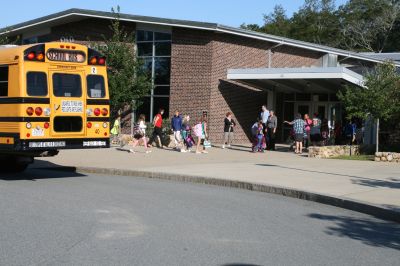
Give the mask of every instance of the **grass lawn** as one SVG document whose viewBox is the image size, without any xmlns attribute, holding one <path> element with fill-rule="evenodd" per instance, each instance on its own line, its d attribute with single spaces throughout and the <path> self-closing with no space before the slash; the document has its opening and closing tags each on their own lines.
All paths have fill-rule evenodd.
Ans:
<svg viewBox="0 0 400 266">
<path fill-rule="evenodd" d="M 352 155 L 354 156 L 342 155 L 344 156 L 340 156 L 331 158 L 331 159 L 348 160 L 352 160 L 369 161 L 374 161 L 375 156 L 373 155 Z"/>
</svg>

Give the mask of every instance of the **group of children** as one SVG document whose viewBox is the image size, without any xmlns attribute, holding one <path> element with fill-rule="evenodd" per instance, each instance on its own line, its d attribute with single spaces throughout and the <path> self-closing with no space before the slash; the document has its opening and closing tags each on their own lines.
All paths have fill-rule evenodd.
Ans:
<svg viewBox="0 0 400 266">
<path fill-rule="evenodd" d="M 177 110 L 171 121 L 171 128 L 174 132 L 175 148 L 181 152 L 190 152 L 196 144 L 196 153 L 208 153 L 205 148 L 208 148 L 207 129 L 206 117 L 204 116 L 196 121 L 195 125 L 191 126 L 189 115 L 180 116 L 179 112 Z M 159 148 L 164 148 L 162 137 L 162 116 L 165 110 L 160 109 L 153 121 L 153 133 L 149 139 L 149 141 L 146 135 L 146 128 L 145 115 L 141 114 L 137 122 L 134 126 L 132 131 L 132 147 L 129 151 L 135 154 L 134 148 L 141 142 L 145 148 L 146 153 L 150 153 L 153 141 L 157 142 Z M 115 137 L 119 135 L 120 123 L 120 116 L 115 121 L 114 126 L 110 133 Z"/>
</svg>

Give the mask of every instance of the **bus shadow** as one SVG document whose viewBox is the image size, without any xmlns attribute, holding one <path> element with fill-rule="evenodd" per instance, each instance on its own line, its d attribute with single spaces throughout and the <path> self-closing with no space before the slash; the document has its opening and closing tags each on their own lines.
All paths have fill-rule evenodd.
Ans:
<svg viewBox="0 0 400 266">
<path fill-rule="evenodd" d="M 49 179 L 66 178 L 83 177 L 87 175 L 76 172 L 75 167 L 67 167 L 40 160 L 38 160 L 30 166 L 23 172 L 16 173 L 10 172 L 2 171 L 0 166 L 0 180 L 9 181 L 18 181 L 23 180 L 34 181 L 42 179 Z"/>
</svg>

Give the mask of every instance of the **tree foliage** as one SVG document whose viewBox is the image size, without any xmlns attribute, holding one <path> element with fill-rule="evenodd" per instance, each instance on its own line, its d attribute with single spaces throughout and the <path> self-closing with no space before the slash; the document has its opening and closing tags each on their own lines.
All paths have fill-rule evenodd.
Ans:
<svg viewBox="0 0 400 266">
<path fill-rule="evenodd" d="M 351 86 L 346 86 L 343 90 L 339 91 L 338 96 L 342 102 L 349 118 L 353 117 L 366 118 L 370 115 L 376 119 L 379 119 L 385 121 L 396 118 L 400 111 L 400 76 L 396 68 L 393 63 L 389 62 L 377 65 L 374 70 L 368 73 L 365 78 L 365 87 Z"/>
<path fill-rule="evenodd" d="M 272 13 L 264 16 L 264 25 L 249 24 L 251 25 L 242 24 L 243 28 L 280 36 L 346 49 L 357 51 L 382 52 L 395 51 L 400 50 L 400 0 L 349 0 L 343 5 L 336 7 L 334 0 L 305 0 L 304 4 L 291 17 L 287 17 L 286 12 L 281 5 L 277 5 Z"/>
<path fill-rule="evenodd" d="M 115 16 L 115 18 L 110 27 L 112 34 L 113 35 L 109 38 L 104 37 L 104 43 L 98 43 L 94 45 L 107 59 L 107 67 L 108 81 L 110 96 L 111 112 L 114 117 L 120 110 L 124 110 L 127 106 L 131 106 L 134 100 L 136 103 L 136 107 L 140 105 L 140 101 L 144 96 L 149 94 L 152 86 L 150 78 L 143 68 L 143 64 L 136 58 L 134 49 L 135 45 L 135 39 L 133 34 L 126 31 L 120 24 L 119 11 L 119 6 L 116 13 L 114 9 L 111 9 Z"/>
</svg>

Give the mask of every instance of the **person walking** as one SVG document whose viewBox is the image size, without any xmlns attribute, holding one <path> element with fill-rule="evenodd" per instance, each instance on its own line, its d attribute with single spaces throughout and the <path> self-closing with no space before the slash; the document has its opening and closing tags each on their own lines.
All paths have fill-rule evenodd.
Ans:
<svg viewBox="0 0 400 266">
<path fill-rule="evenodd" d="M 225 149 L 225 146 L 226 144 L 228 148 L 230 148 L 233 140 L 233 131 L 236 124 L 232 117 L 232 113 L 230 112 L 228 112 L 224 120 L 224 142 L 222 146 L 222 149 Z"/>
<path fill-rule="evenodd" d="M 175 148 L 175 149 L 179 149 L 181 145 L 182 140 L 181 139 L 181 134 L 183 121 L 181 116 L 180 115 L 178 110 L 177 110 L 171 120 L 171 126 L 174 134 Z"/>
<path fill-rule="evenodd" d="M 267 150 L 271 150 L 274 151 L 275 149 L 275 138 L 277 127 L 277 125 L 278 121 L 274 111 L 272 109 L 270 112 L 270 115 L 267 121 L 267 140 L 268 138 L 267 146 Z"/>
<path fill-rule="evenodd" d="M 150 153 L 151 151 L 147 143 L 146 130 L 147 127 L 145 123 L 145 115 L 143 114 L 141 114 L 133 130 L 133 139 L 132 148 L 131 150 L 130 148 L 130 153 L 134 153 L 136 152 L 132 149 L 134 148 L 138 145 L 140 141 L 142 141 L 146 151 L 146 153 Z"/>
<path fill-rule="evenodd" d="M 193 128 L 193 132 L 195 136 L 196 140 L 196 154 L 205 153 L 207 153 L 204 148 L 204 145 L 202 151 L 200 148 L 202 141 L 205 137 L 204 126 L 203 119 L 198 119 L 196 122 L 195 126 Z"/>
<path fill-rule="evenodd" d="M 154 129 L 153 128 L 153 133 L 149 141 L 149 145 L 153 145 L 151 144 L 156 140 L 158 140 L 159 146 L 159 148 L 163 149 L 162 140 L 162 124 L 163 120 L 162 116 L 164 113 L 164 109 L 160 108 L 158 114 L 154 117 L 153 121 L 153 125 Z"/>
<path fill-rule="evenodd" d="M 181 152 L 189 152 L 192 150 L 190 150 L 194 143 L 194 141 L 191 135 L 190 116 L 188 115 L 184 115 L 183 118 L 182 130 L 181 132 L 184 145 L 181 149 Z"/>
<path fill-rule="evenodd" d="M 118 140 L 120 133 L 121 115 L 119 114 L 117 118 L 115 120 L 112 128 L 110 132 L 112 136 L 112 144 L 116 144 L 120 141 Z"/>
<path fill-rule="evenodd" d="M 300 113 L 297 113 L 294 120 L 290 122 L 286 121 L 283 122 L 293 126 L 293 128 L 295 136 L 296 148 L 295 153 L 298 154 L 302 154 L 303 147 L 303 143 L 305 130 L 305 123 Z"/>
</svg>

